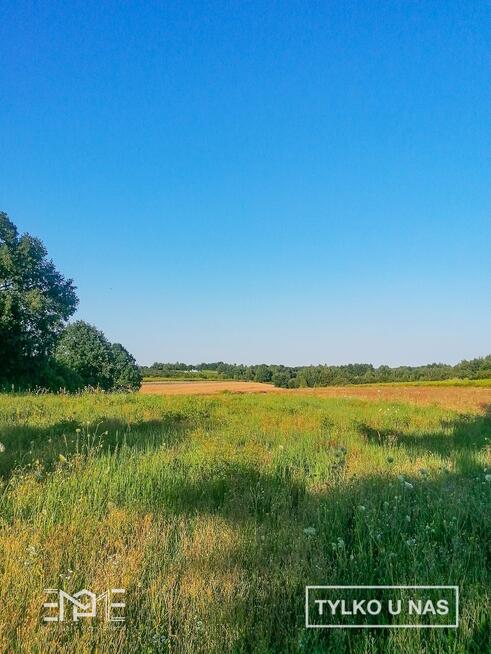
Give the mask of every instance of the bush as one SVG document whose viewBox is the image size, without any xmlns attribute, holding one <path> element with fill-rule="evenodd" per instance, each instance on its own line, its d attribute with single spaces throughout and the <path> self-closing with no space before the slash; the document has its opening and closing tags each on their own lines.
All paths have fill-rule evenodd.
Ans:
<svg viewBox="0 0 491 654">
<path fill-rule="evenodd" d="M 137 390 L 141 384 L 141 374 L 132 355 L 120 344 L 111 344 L 99 329 L 83 321 L 77 321 L 65 328 L 56 347 L 55 354 L 56 363 L 66 376 L 70 375 L 70 390 L 74 390 L 73 385 L 78 379 L 78 388 L 87 387 L 93 387 L 105 390 Z"/>
<path fill-rule="evenodd" d="M 134 391 L 139 389 L 141 385 L 142 377 L 140 370 L 133 356 L 119 343 L 112 343 L 111 348 L 112 356 L 113 360 L 112 365 L 112 379 L 114 388 L 120 390 L 129 390 Z"/>
<path fill-rule="evenodd" d="M 288 388 L 290 380 L 290 375 L 286 372 L 276 372 L 272 377 L 272 382 L 276 387 L 287 388 Z"/>
</svg>

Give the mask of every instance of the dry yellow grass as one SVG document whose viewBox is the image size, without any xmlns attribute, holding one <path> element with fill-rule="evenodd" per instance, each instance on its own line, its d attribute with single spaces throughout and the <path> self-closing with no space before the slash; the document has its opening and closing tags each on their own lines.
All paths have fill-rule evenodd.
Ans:
<svg viewBox="0 0 491 654">
<path fill-rule="evenodd" d="M 491 388 L 469 387 L 409 386 L 381 385 L 351 386 L 335 386 L 320 388 L 297 389 L 289 390 L 277 388 L 270 384 L 236 381 L 191 381 L 187 382 L 144 382 L 140 392 L 144 394 L 171 395 L 207 395 L 225 392 L 238 393 L 277 393 L 297 395 L 313 395 L 317 397 L 334 398 L 357 398 L 365 400 L 379 400 L 408 403 L 422 405 L 435 405 L 445 408 L 461 411 L 482 411 L 491 404 Z"/>
<path fill-rule="evenodd" d="M 282 390 L 275 387 L 271 384 L 260 383 L 256 382 L 228 381 L 211 381 L 201 380 L 197 381 L 144 382 L 139 393 L 148 394 L 171 395 L 202 395 L 215 394 L 223 392 L 244 393 L 255 393 L 282 392 Z"/>
<path fill-rule="evenodd" d="M 444 408 L 462 411 L 484 411 L 491 403 L 491 388 L 468 387 L 470 388 L 456 387 L 417 386 L 395 386 L 382 384 L 375 386 L 357 386 L 331 387 L 312 389 L 300 389 L 293 392 L 305 394 L 313 394 L 319 397 L 334 397 L 357 398 L 365 400 L 378 400 L 425 405 L 437 405 Z"/>
</svg>

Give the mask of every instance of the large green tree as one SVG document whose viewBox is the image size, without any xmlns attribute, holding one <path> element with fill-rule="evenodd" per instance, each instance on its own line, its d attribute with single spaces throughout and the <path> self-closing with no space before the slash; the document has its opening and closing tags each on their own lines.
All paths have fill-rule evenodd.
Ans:
<svg viewBox="0 0 491 654">
<path fill-rule="evenodd" d="M 119 343 L 111 344 L 102 332 L 92 325 L 80 320 L 68 325 L 61 335 L 55 350 L 55 362 L 61 371 L 70 371 L 72 378 L 68 381 L 71 385 L 78 380 L 78 387 L 96 387 L 106 390 L 137 390 L 141 384 L 141 374 L 133 356 Z M 68 374 L 64 373 L 65 379 Z"/>
<path fill-rule="evenodd" d="M 113 357 L 111 345 L 102 332 L 95 327 L 83 321 L 79 320 L 67 326 L 60 337 L 55 350 L 55 359 L 57 363 L 75 372 L 81 380 L 83 386 L 99 387 L 104 390 L 110 390 L 113 386 Z"/>
<path fill-rule="evenodd" d="M 18 230 L 6 213 L 0 211 L 0 384 L 36 382 L 37 375 L 45 367 L 47 358 L 52 351 L 58 337 L 70 316 L 74 313 L 78 302 L 73 281 L 65 278 L 57 271 L 52 261 L 48 259 L 46 248 L 40 240 L 28 234 L 19 235 Z"/>
</svg>

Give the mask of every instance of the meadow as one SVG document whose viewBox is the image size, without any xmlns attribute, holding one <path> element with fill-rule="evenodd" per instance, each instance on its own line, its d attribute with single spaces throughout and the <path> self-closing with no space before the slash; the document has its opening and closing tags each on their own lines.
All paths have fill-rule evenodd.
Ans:
<svg viewBox="0 0 491 654">
<path fill-rule="evenodd" d="M 387 397 L 331 397 L 304 392 L 202 396 L 134 394 L 0 395 L 0 471 L 2 482 L 0 505 L 0 652 L 11 653 L 233 653 L 275 654 L 302 653 L 482 653 L 490 651 L 491 417 L 486 389 L 467 389 L 475 400 L 458 404 L 447 388 L 435 388 L 442 401 L 419 401 L 404 394 Z M 314 630 L 305 629 L 304 592 L 306 584 L 450 584 L 461 588 L 460 629 Z M 72 593 L 80 589 L 126 588 L 126 622 L 109 626 L 101 620 L 44 624 L 43 618 L 44 589 L 55 587 Z"/>
</svg>

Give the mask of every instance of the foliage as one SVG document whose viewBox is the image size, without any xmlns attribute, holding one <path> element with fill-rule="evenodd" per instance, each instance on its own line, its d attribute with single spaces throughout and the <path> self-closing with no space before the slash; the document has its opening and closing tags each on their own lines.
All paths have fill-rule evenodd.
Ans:
<svg viewBox="0 0 491 654">
<path fill-rule="evenodd" d="M 19 235 L 16 227 L 4 212 L 0 212 L 0 386 L 9 383 L 23 384 L 27 381 L 36 383 L 41 377 L 48 358 L 65 323 L 74 312 L 78 302 L 72 280 L 63 277 L 48 258 L 46 248 L 40 240 L 27 234 Z"/>
<path fill-rule="evenodd" d="M 112 364 L 111 372 L 112 380 L 112 387 L 116 389 L 133 391 L 140 389 L 142 378 L 139 368 L 136 364 L 135 358 L 119 343 L 114 343 L 109 347 L 111 348 Z"/>
<path fill-rule="evenodd" d="M 55 359 L 60 363 L 75 371 L 81 379 L 84 386 L 98 387 L 104 390 L 112 388 L 112 355 L 110 343 L 101 331 L 86 322 L 79 320 L 66 327 L 60 338 L 55 351 Z"/>
<path fill-rule="evenodd" d="M 65 328 L 56 347 L 55 354 L 56 362 L 75 372 L 81 381 L 81 387 L 92 387 L 104 390 L 137 390 L 141 384 L 141 374 L 132 355 L 119 343 L 110 344 L 102 332 L 95 327 L 83 321 L 76 321 Z"/>
<path fill-rule="evenodd" d="M 0 212 L 0 388 L 38 388 L 73 391 L 89 386 L 107 390 L 137 390 L 141 383 L 141 374 L 132 355 L 120 344 L 110 344 L 99 330 L 80 320 L 65 328 L 66 323 L 75 310 L 78 302 L 72 280 L 64 278 L 47 258 L 47 251 L 40 240 L 27 234 L 19 236 L 17 228 L 4 212 Z"/>
</svg>

